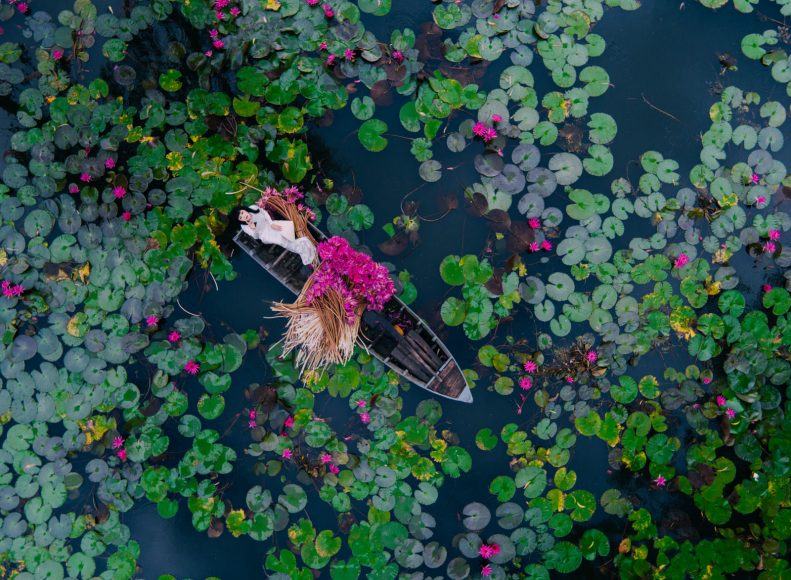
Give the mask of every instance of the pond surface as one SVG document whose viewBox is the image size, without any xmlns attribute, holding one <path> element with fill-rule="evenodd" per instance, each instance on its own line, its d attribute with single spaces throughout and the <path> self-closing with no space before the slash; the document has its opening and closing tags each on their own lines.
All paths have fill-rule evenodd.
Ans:
<svg viewBox="0 0 791 580">
<path fill-rule="evenodd" d="M 740 55 L 739 40 L 764 22 L 760 15 L 746 17 L 733 11 L 712 12 L 694 2 L 647 1 L 635 12 L 610 11 L 594 30 L 609 43 L 598 63 L 610 73 L 612 88 L 596 102 L 596 109 L 617 118 L 620 131 L 611 149 L 616 160 L 614 174 L 626 176 L 641 152 L 653 149 L 689 168 L 696 163 L 700 148 L 700 134 L 709 126 L 708 109 L 723 86 L 730 84 L 757 91 L 769 99 L 781 89 L 762 72 L 761 67 Z M 404 99 L 396 95 L 391 106 L 378 108 L 377 115 L 405 138 L 391 138 L 385 153 L 370 153 L 361 147 L 354 134 L 359 123 L 346 108 L 335 116 L 332 124 L 311 132 L 312 145 L 325 153 L 320 165 L 326 176 L 359 189 L 377 217 L 376 226 L 362 237 L 380 259 L 392 261 L 398 269 L 408 269 L 419 292 L 413 308 L 436 328 L 440 326 L 439 307 L 448 289 L 439 277 L 438 264 L 448 254 L 478 253 L 491 233 L 485 222 L 466 213 L 461 207 L 435 223 L 421 224 L 419 245 L 394 259 L 377 253 L 375 246 L 387 237 L 377 228 L 400 213 L 405 196 L 418 203 L 422 216 L 443 214 L 440 198 L 451 193 L 461 200 L 464 188 L 478 179 L 470 154 L 452 155 L 440 142 L 435 157 L 456 167 L 438 183 L 424 183 L 418 175 L 418 164 L 409 152 L 410 140 L 398 124 L 398 110 Z M 172 520 L 159 519 L 154 505 L 142 505 L 124 517 L 142 548 L 141 565 L 146 578 L 169 572 L 182 576 L 254 577 L 260 575 L 265 551 L 259 543 L 226 535 L 213 540 L 195 531 L 185 510 Z M 291 295 L 247 257 L 238 252 L 233 262 L 239 278 L 216 291 L 203 274 L 194 279 L 182 303 L 187 310 L 203 315 L 213 327 L 241 331 L 260 321 L 275 339 L 280 331 L 280 322 L 268 320 L 268 301 L 289 300 Z M 473 471 L 456 480 L 448 479 L 430 512 L 437 518 L 436 539 L 447 546 L 458 531 L 461 508 L 473 500 L 492 504 L 487 485 L 508 463 L 505 454 L 476 452 Z M 542 414 L 528 402 L 518 416 L 518 399 L 501 397 L 477 388 L 473 406 L 443 402 L 443 425 L 459 434 L 465 447 L 474 451 L 474 435 L 482 428 L 514 421 L 529 432 Z M 597 493 L 617 485 L 628 486 L 628 479 L 604 476 L 607 450 L 586 439 L 577 444 L 569 466 L 578 472 L 584 488 Z M 431 3 L 419 0 L 398 2 L 387 17 L 366 22 L 378 37 L 387 37 L 393 28 L 411 27 L 416 30 L 431 18 Z M 474 365 L 479 344 L 469 341 L 459 329 L 444 329 L 439 333 L 464 368 Z M 497 334 L 529 338 L 547 327 L 524 313 Z M 271 374 L 262 358 L 248 360 L 238 374 L 238 384 L 264 383 Z M 324 411 L 341 432 L 352 418 L 347 409 L 327 399 Z M 318 500 L 310 514 L 318 528 L 335 528 L 335 514 Z M 240 465 L 229 492 L 247 490 L 257 479 Z M 640 372 L 660 375 L 667 362 L 657 355 L 641 359 Z M 403 394 L 406 412 L 429 395 L 413 387 Z M 249 440 L 243 427 L 230 430 L 226 440 L 236 448 L 243 448 Z M 728 52 L 739 60 L 739 71 L 723 72 L 717 55 Z M 601 179 L 583 177 L 578 186 L 608 190 L 611 175 Z M 538 87 L 550 87 L 551 80 L 538 61 L 532 67 Z M 494 86 L 504 65 L 494 64 L 483 78 L 482 87 Z M 228 398 L 229 417 L 246 404 L 241 392 Z M 757 269 L 753 277 L 741 280 L 757 292 L 765 277 Z M 680 361 L 690 359 L 684 351 L 668 354 Z M 642 234 L 650 234 L 650 228 L 641 223 Z M 536 266 L 552 271 L 552 263 Z"/>
<path fill-rule="evenodd" d="M 539 321 L 525 304 L 518 304 L 511 315 L 484 341 L 471 341 L 460 328 L 444 326 L 439 308 L 453 290 L 440 278 L 439 265 L 447 255 L 474 254 L 502 262 L 509 254 L 485 220 L 467 210 L 463 191 L 481 178 L 475 167 L 475 146 L 461 153 L 451 153 L 441 138 L 434 145 L 434 158 L 444 166 L 442 180 L 430 183 L 420 179 L 419 164 L 409 150 L 415 137 L 401 128 L 398 111 L 407 99 L 393 91 L 376 106 L 376 117 L 389 125 L 387 150 L 376 154 L 363 148 L 355 135 L 360 123 L 346 107 L 310 128 L 308 141 L 319 176 L 333 180 L 339 189 L 357 190 L 376 217 L 375 226 L 358 236 L 378 261 L 391 263 L 397 271 L 407 270 L 419 294 L 411 307 L 437 330 L 462 367 L 480 372 L 472 405 L 442 401 L 442 417 L 436 428 L 453 430 L 473 457 L 473 469 L 456 479 L 446 478 L 436 502 L 424 509 L 437 520 L 432 539 L 448 547 L 462 529 L 461 510 L 471 502 L 482 502 L 494 511 L 498 504 L 488 487 L 498 475 L 510 475 L 509 458 L 502 446 L 485 453 L 476 448 L 475 434 L 488 427 L 496 433 L 511 421 L 529 434 L 545 414 L 529 397 L 521 397 L 518 390 L 506 396 L 492 391 L 489 371 L 478 363 L 478 349 L 485 344 L 503 347 L 511 336 L 533 346 L 539 333 L 549 333 L 549 325 Z M 591 111 L 607 113 L 618 121 L 618 135 L 610 146 L 615 162 L 612 172 L 600 178 L 585 174 L 574 186 L 608 194 L 612 180 L 640 173 L 639 155 L 651 149 L 679 162 L 683 176 L 700 160 L 701 136 L 711 125 L 710 108 L 728 84 L 759 92 L 765 100 L 782 99 L 784 87 L 771 79 L 762 65 L 743 56 L 740 46 L 743 36 L 770 27 L 770 19 L 782 19 L 774 4 L 746 16 L 730 9 L 713 11 L 696 2 L 644 1 L 641 8 L 630 12 L 608 9 L 592 30 L 606 39 L 607 49 L 595 62 L 610 74 L 611 89 L 591 102 Z M 141 548 L 139 577 L 152 578 L 165 574 L 187 577 L 255 578 L 264 575 L 264 560 L 279 536 L 262 543 L 225 533 L 215 539 L 194 529 L 188 509 L 180 509 L 172 520 L 159 517 L 156 505 L 143 499 L 121 517 Z M 231 259 L 237 278 L 216 284 L 204 270 L 194 271 L 173 318 L 201 315 L 207 323 L 207 335 L 219 339 L 226 333 L 262 327 L 267 347 L 282 334 L 282 322 L 271 319 L 270 302 L 291 299 L 290 294 L 238 249 Z M 261 348 L 251 353 L 233 377 L 233 387 L 225 393 L 225 410 L 217 424 L 225 426 L 221 441 L 239 453 L 231 478 L 223 479 L 224 495 L 236 505 L 244 504 L 246 491 L 264 479 L 252 470 L 257 461 L 243 452 L 252 440 L 243 414 L 249 403 L 243 390 L 250 384 L 267 384 L 274 379 Z M 690 498 L 657 494 L 628 474 L 608 469 L 608 448 L 599 440 L 579 437 L 567 467 L 578 474 L 577 486 L 598 495 L 609 488 L 618 488 L 658 513 L 691 508 Z M 401 0 L 385 18 L 363 17 L 366 27 L 379 38 L 388 38 L 394 29 L 428 30 L 434 5 L 426 0 Z M 760 304 L 761 285 L 779 283 L 778 268 L 743 254 L 731 262 L 741 274 L 739 287 L 752 307 Z M 389 238 L 382 227 L 403 212 L 407 204 L 422 218 L 417 241 L 398 256 L 387 256 L 377 247 Z M 667 367 L 682 369 L 695 361 L 676 338 L 639 359 L 638 374 L 662 376 Z M 360 422 L 344 401 L 319 393 L 315 408 L 341 436 L 359 436 Z M 166 57 L 159 54 L 173 37 L 188 43 L 178 25 L 157 24 L 147 49 L 132 53 L 137 67 L 160 69 Z M 308 484 L 308 513 L 316 529 L 338 530 L 340 516 L 318 496 L 318 485 Z M 14 106 L 5 96 L 0 114 L 0 147 L 9 148 L 11 135 L 19 129 Z M 497 88 L 501 72 L 512 63 L 505 57 L 475 71 L 478 84 L 487 91 Z M 624 235 L 612 241 L 613 250 L 626 248 L 635 236 L 649 237 L 656 231 L 650 222 L 632 218 Z M 526 261 L 530 274 L 541 277 L 556 270 L 561 258 L 552 253 L 530 255 Z M 84 79 L 113 75 L 114 69 L 94 46 L 90 67 L 82 73 Z M 555 88 L 538 55 L 530 66 L 539 96 Z M 403 415 L 413 414 L 421 401 L 432 396 L 417 387 L 403 387 Z M 620 524 L 599 510 L 586 525 L 618 535 Z M 50 0 L 35 7 L 54 14 L 72 4 Z M 584 562 L 579 574 L 594 575 L 600 562 Z M 6 27 L 5 39 L 25 42 L 18 29 Z M 555 144 L 541 150 L 544 158 L 568 149 Z M 569 345 L 578 335 L 577 326 L 557 344 Z M 734 56 L 736 70 L 726 70 L 720 62 Z M 788 166 L 791 157 L 784 149 L 774 156 Z M 596 286 L 593 280 L 581 284 L 581 291 L 590 294 Z M 115 11 L 128 10 L 127 2 L 112 2 Z M 356 505 L 352 512 L 364 521 L 365 509 Z M 454 124 L 472 115 L 456 111 Z M 566 221 L 551 239 L 561 241 Z M 776 201 L 776 208 L 788 204 L 786 198 Z"/>
</svg>

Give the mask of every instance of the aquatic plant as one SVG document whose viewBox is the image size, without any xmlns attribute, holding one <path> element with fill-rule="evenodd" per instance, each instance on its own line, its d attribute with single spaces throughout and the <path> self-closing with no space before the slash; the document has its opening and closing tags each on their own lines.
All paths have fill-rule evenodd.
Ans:
<svg viewBox="0 0 791 580">
<path fill-rule="evenodd" d="M 791 76 L 785 25 L 791 3 L 763 2 L 768 20 L 749 20 L 752 32 L 735 43 L 740 69 L 755 71 L 781 91 L 741 90 L 724 73 L 701 134 L 698 159 L 690 166 L 649 149 L 629 164 L 613 155 L 626 129 L 619 115 L 598 111 L 600 97 L 621 79 L 606 67 L 602 21 L 639 8 L 638 0 L 466 3 L 443 1 L 431 7 L 431 29 L 397 29 L 379 40 L 365 25 L 391 12 L 390 1 L 151 1 L 112 10 L 79 0 L 55 16 L 32 2 L 0 5 L 9 40 L 0 44 L 0 91 L 13 124 L 0 185 L 0 375 L 0 564 L 8 575 L 133 578 L 152 574 L 142 563 L 147 539 L 123 514 L 150 503 L 164 520 L 186 511 L 196 531 L 261 541 L 260 563 L 272 575 L 346 578 L 428 575 L 547 578 L 551 573 L 589 573 L 599 565 L 624 577 L 756 575 L 770 579 L 788 574 L 789 503 L 788 490 L 789 277 L 788 216 L 781 205 L 790 184 L 783 157 Z M 376 244 L 375 217 L 353 178 L 336 185 L 337 174 L 321 156 L 313 129 L 345 114 L 347 105 L 357 138 L 343 142 L 361 156 L 394 149 L 406 133 L 418 181 L 444 187 L 465 160 L 477 177 L 457 187 L 483 245 L 458 251 L 430 266 L 452 292 L 435 303 L 446 332 L 477 341 L 477 363 L 465 372 L 485 410 L 456 427 L 436 399 L 415 400 L 407 385 L 365 352 L 350 352 L 348 363 L 299 377 L 297 363 L 261 329 L 245 329 L 191 305 L 189 288 L 234 294 L 235 265 L 223 233 L 235 208 L 257 202 L 261 190 L 283 192 L 303 205 L 336 239 L 342 274 L 370 306 L 396 291 L 408 303 L 432 280 L 388 264 L 392 277 L 368 261 L 362 242 Z M 382 247 L 391 256 L 441 229 L 403 203 Z M 700 1 L 685 10 L 734 9 L 756 19 L 757 1 Z M 310 502 L 323 502 L 339 520 L 319 524 Z M 600 469 L 579 469 L 578 456 L 588 454 Z M 243 377 L 248 365 L 256 365 L 256 384 Z M 496 470 L 482 479 L 478 461 Z M 250 489 L 230 488 L 254 476 Z M 673 114 L 646 103 L 670 122 Z M 262 352 L 269 375 L 254 360 Z"/>
</svg>

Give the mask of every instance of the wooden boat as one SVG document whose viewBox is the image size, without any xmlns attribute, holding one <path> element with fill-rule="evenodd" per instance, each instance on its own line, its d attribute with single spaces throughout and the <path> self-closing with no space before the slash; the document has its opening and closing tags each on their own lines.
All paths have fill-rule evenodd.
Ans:
<svg viewBox="0 0 791 580">
<path fill-rule="evenodd" d="M 366 311 L 361 322 L 358 342 L 391 369 L 412 383 L 437 395 L 454 400 L 469 403 L 473 400 L 468 384 L 455 359 L 444 344 L 420 317 L 397 297 L 392 297 L 381 312 Z M 312 272 L 311 268 L 302 264 L 299 256 L 276 245 L 265 244 L 240 230 L 234 237 L 234 242 L 270 274 L 297 296 Z M 326 235 L 311 225 L 311 232 L 317 240 L 326 239 Z"/>
</svg>

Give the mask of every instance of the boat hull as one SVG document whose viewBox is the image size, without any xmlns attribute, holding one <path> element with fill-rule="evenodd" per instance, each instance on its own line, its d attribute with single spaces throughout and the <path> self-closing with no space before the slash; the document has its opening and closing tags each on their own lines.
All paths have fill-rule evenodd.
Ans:
<svg viewBox="0 0 791 580">
<path fill-rule="evenodd" d="M 361 346 L 406 380 L 434 394 L 456 401 L 471 403 L 473 398 L 465 377 L 453 355 L 424 321 L 396 296 L 386 303 L 382 313 L 366 311 L 362 318 L 359 339 Z M 242 250 L 295 295 L 299 294 L 311 272 L 310 267 L 303 266 L 296 255 L 276 246 L 265 244 L 240 231 L 234 236 L 234 241 Z M 314 230 L 314 237 L 321 240 L 326 237 L 318 230 Z"/>
</svg>

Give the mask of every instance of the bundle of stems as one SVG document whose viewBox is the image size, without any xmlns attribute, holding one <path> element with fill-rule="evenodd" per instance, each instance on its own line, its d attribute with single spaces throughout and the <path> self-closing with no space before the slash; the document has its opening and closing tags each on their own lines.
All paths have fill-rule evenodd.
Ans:
<svg viewBox="0 0 791 580">
<path fill-rule="evenodd" d="M 353 322 L 349 323 L 342 296 L 337 291 L 331 290 L 315 298 L 309 305 L 304 295 L 313 283 L 310 278 L 296 300 L 293 304 L 275 303 L 272 308 L 277 315 L 286 318 L 286 330 L 283 342 L 283 355 L 296 350 L 296 366 L 300 371 L 321 369 L 334 364 L 345 364 L 352 357 L 359 330 L 361 317 L 364 306 L 359 306 Z"/>
</svg>

